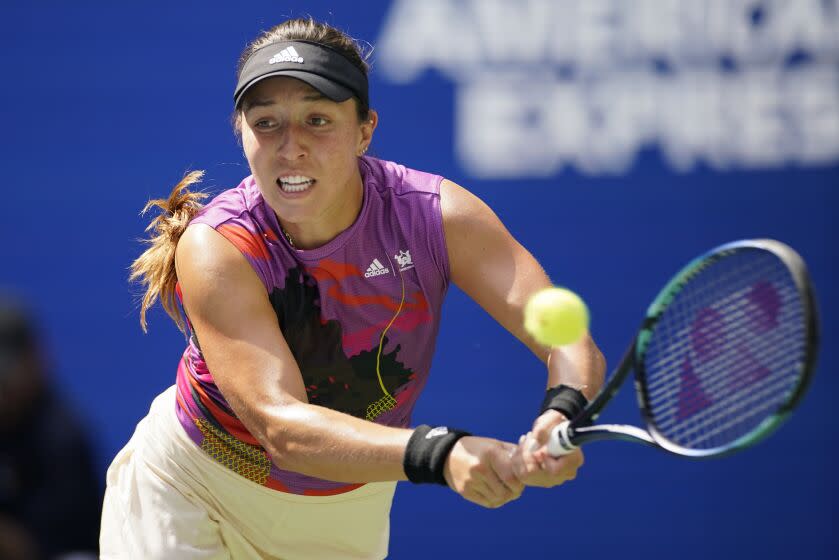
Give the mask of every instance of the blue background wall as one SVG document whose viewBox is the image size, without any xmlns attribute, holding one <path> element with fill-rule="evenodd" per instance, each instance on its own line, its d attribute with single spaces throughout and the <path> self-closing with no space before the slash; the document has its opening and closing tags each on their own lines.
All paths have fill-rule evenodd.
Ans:
<svg viewBox="0 0 839 560">
<path fill-rule="evenodd" d="M 676 173 L 655 146 L 643 150 L 623 175 L 583 175 L 571 167 L 544 178 L 477 179 L 457 160 L 454 137 L 455 95 L 453 83 L 432 70 L 409 84 L 395 85 L 376 72 L 376 52 L 371 88 L 382 121 L 372 148 L 375 155 L 445 175 L 473 190 L 493 207 L 516 236 L 538 257 L 555 281 L 578 291 L 591 304 L 593 333 L 612 365 L 618 361 L 646 306 L 669 276 L 691 257 L 719 243 L 746 237 L 776 237 L 798 249 L 810 265 L 822 312 L 823 342 L 817 376 L 799 412 L 768 442 L 727 460 L 695 463 L 625 444 L 602 444 L 587 448 L 587 462 L 575 483 L 551 490 L 530 489 L 516 502 L 496 511 L 482 510 L 445 489 L 400 485 L 393 511 L 392 552 L 393 558 L 547 556 L 597 557 L 714 558 L 835 558 L 839 552 L 838 424 L 833 413 L 839 360 L 836 242 L 839 238 L 839 166 L 836 158 L 816 165 L 785 164 L 721 172 L 701 164 L 689 173 Z M 380 36 L 390 2 L 310 1 L 303 3 L 253 2 L 230 6 L 204 2 L 134 3 L 51 2 L 4 4 L 0 21 L 2 148 L 3 203 L 0 207 L 0 287 L 10 289 L 32 304 L 43 327 L 58 386 L 75 402 L 94 433 L 102 471 L 142 417 L 152 397 L 171 383 L 185 341 L 161 311 L 152 312 L 150 333 L 143 336 L 138 323 L 138 291 L 127 286 L 127 267 L 139 253 L 146 220 L 137 213 L 149 198 L 165 195 L 186 169 L 207 169 L 206 186 L 215 191 L 234 185 L 249 172 L 228 123 L 236 57 L 249 38 L 287 16 L 310 13 L 373 43 Z M 527 430 L 540 400 L 544 376 L 538 361 L 455 288 L 447 301 L 431 382 L 415 414 L 415 421 L 457 424 L 478 433 L 513 440 Z M 603 419 L 638 421 L 630 389 Z"/>
</svg>

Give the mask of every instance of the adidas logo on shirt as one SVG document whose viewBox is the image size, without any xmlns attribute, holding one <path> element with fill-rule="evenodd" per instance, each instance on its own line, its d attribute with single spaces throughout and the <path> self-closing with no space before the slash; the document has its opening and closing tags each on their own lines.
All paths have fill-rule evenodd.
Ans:
<svg viewBox="0 0 839 560">
<path fill-rule="evenodd" d="M 367 270 L 364 275 L 366 279 L 372 277 L 390 273 L 390 269 L 382 265 L 382 264 L 378 259 L 374 259 L 372 263 L 368 266 Z"/>
<path fill-rule="evenodd" d="M 269 64 L 274 64 L 282 62 L 293 62 L 302 64 L 305 61 L 299 55 L 293 46 L 289 46 L 273 56 L 269 61 Z"/>
</svg>

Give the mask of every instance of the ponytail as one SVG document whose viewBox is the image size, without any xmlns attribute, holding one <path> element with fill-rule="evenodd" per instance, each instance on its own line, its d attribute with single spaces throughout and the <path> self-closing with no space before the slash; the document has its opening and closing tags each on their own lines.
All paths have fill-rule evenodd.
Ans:
<svg viewBox="0 0 839 560">
<path fill-rule="evenodd" d="M 145 289 L 140 312 L 140 322 L 144 332 L 147 332 L 146 313 L 159 298 L 167 314 L 173 319 L 180 330 L 185 333 L 185 322 L 179 310 L 176 291 L 177 277 L 175 266 L 175 252 L 178 241 L 193 217 L 203 206 L 201 201 L 209 195 L 199 192 L 190 192 L 187 187 L 199 182 L 203 176 L 204 171 L 191 171 L 174 188 L 167 199 L 150 200 L 142 210 L 141 216 L 154 207 L 160 208 L 160 214 L 153 219 L 145 231 L 153 232 L 148 239 L 143 240 L 149 247 L 131 264 L 129 280 L 139 282 Z"/>
</svg>

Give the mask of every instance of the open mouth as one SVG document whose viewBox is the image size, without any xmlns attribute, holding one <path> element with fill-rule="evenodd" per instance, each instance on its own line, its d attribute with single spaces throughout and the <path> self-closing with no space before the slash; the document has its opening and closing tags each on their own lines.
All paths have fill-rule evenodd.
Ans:
<svg viewBox="0 0 839 560">
<path fill-rule="evenodd" d="M 284 193 L 299 193 L 305 191 L 314 184 L 315 180 L 309 177 L 303 176 L 284 176 L 277 179 L 277 183 Z"/>
</svg>

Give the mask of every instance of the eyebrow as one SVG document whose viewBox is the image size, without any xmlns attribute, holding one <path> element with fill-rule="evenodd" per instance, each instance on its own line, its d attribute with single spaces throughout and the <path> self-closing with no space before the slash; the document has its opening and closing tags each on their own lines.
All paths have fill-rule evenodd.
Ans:
<svg viewBox="0 0 839 560">
<path fill-rule="evenodd" d="M 272 106 L 276 104 L 274 100 L 268 99 L 258 99 L 254 100 L 246 100 L 245 105 L 244 112 L 247 112 L 253 108 L 257 107 L 261 107 Z"/>
<path fill-rule="evenodd" d="M 309 94 L 303 97 L 303 101 L 311 101 L 328 100 L 328 98 L 323 94 L 317 91 Z"/>
<path fill-rule="evenodd" d="M 253 108 L 258 107 L 266 107 L 273 106 L 277 104 L 275 100 L 268 98 L 270 99 L 257 99 L 246 101 L 245 104 L 244 112 L 247 112 Z M 326 96 L 319 92 L 313 92 L 303 97 L 302 100 L 306 102 L 313 102 L 323 100 L 329 100 Z"/>
</svg>

